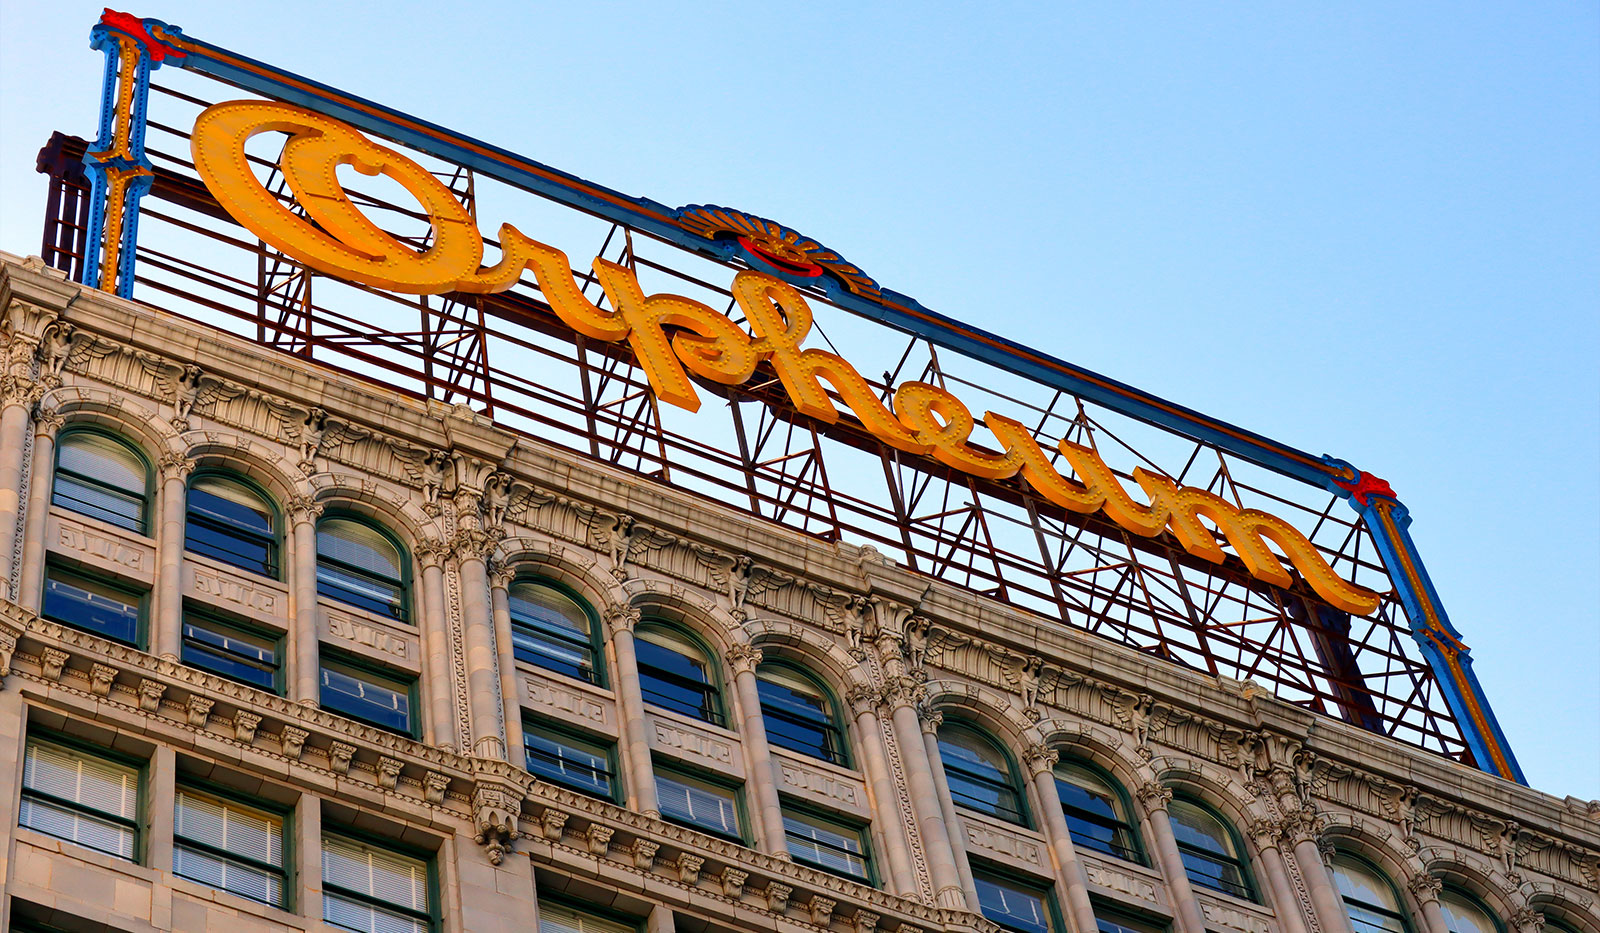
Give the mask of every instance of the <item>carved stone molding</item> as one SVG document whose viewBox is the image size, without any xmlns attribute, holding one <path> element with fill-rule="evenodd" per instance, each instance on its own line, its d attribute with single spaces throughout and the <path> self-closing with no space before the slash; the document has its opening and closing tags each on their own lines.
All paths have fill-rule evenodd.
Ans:
<svg viewBox="0 0 1600 933">
<path fill-rule="evenodd" d="M 725 658 L 736 674 L 753 673 L 755 669 L 762 662 L 763 654 L 760 648 L 744 644 L 735 644 L 726 651 Z"/>
<path fill-rule="evenodd" d="M 1023 751 L 1022 756 L 1025 766 L 1030 774 L 1035 775 L 1052 772 L 1059 760 L 1059 752 L 1055 749 L 1043 744 L 1038 744 L 1027 747 Z"/>
<path fill-rule="evenodd" d="M 627 605 L 614 605 L 606 608 L 604 618 L 606 626 L 609 631 L 627 630 L 631 632 L 642 618 L 642 613 L 638 606 Z"/>
<path fill-rule="evenodd" d="M 312 497 L 308 496 L 295 496 L 285 502 L 285 511 L 290 516 L 291 524 L 308 523 L 315 523 L 324 511 L 324 506 Z"/>
<path fill-rule="evenodd" d="M 500 865 L 513 840 L 518 837 L 517 823 L 522 794 L 516 788 L 480 779 L 475 783 L 472 802 L 476 843 L 485 847 L 487 856 L 492 864 Z"/>
<path fill-rule="evenodd" d="M 1413 876 L 1407 881 L 1407 886 L 1419 902 L 1425 904 L 1431 901 L 1437 901 L 1444 885 L 1442 880 L 1430 874 L 1423 873 Z"/>
<path fill-rule="evenodd" d="M 1159 782 L 1153 781 L 1139 786 L 1136 791 L 1136 797 L 1147 812 L 1153 812 L 1159 810 L 1165 811 L 1168 804 L 1173 798 L 1173 791 Z"/>
</svg>

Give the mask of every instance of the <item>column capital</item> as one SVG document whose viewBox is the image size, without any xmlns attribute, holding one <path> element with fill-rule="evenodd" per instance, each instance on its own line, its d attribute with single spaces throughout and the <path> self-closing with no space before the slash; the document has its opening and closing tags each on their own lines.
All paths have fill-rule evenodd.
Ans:
<svg viewBox="0 0 1600 933">
<path fill-rule="evenodd" d="M 182 453 L 169 451 L 161 456 L 158 465 L 158 471 L 162 482 L 173 480 L 186 481 L 197 465 L 195 460 Z"/>
<path fill-rule="evenodd" d="M 1284 826 L 1282 821 L 1268 818 L 1254 820 L 1250 826 L 1248 831 L 1260 849 L 1277 848 L 1284 833 Z"/>
<path fill-rule="evenodd" d="M 515 568 L 507 566 L 496 560 L 489 566 L 489 580 L 492 589 L 508 589 L 516 576 Z"/>
<path fill-rule="evenodd" d="M 936 735 L 945 718 L 942 711 L 933 709 L 924 699 L 917 707 L 918 718 L 923 732 L 930 735 Z"/>
<path fill-rule="evenodd" d="M 1438 900 L 1444 884 L 1440 878 L 1428 873 L 1423 873 L 1414 876 L 1408 880 L 1407 886 L 1418 901 L 1423 904 Z"/>
<path fill-rule="evenodd" d="M 1304 842 L 1318 843 L 1321 828 L 1315 814 L 1306 807 L 1285 814 L 1283 821 L 1283 834 L 1292 846 L 1297 846 Z"/>
<path fill-rule="evenodd" d="M 1136 796 L 1147 812 L 1165 811 L 1169 803 L 1173 798 L 1173 791 L 1158 781 L 1150 781 L 1137 788 Z"/>
<path fill-rule="evenodd" d="M 845 697 L 847 703 L 856 715 L 875 711 L 881 700 L 881 692 L 871 685 L 858 683 L 851 686 L 846 690 Z"/>
<path fill-rule="evenodd" d="M 35 435 L 42 437 L 53 437 L 64 424 L 64 417 L 54 406 L 40 405 L 35 407 L 32 414 Z"/>
<path fill-rule="evenodd" d="M 500 536 L 494 533 L 480 529 L 469 528 L 459 530 L 450 541 L 450 548 L 457 560 L 487 560 L 489 556 L 499 544 Z"/>
<path fill-rule="evenodd" d="M 290 516 L 293 523 L 314 523 L 321 515 L 324 509 L 323 505 L 310 496 L 296 496 L 289 499 L 285 504 L 285 510 Z"/>
<path fill-rule="evenodd" d="M 441 567 L 445 558 L 450 555 L 451 548 L 449 542 L 436 538 L 426 538 L 417 543 L 415 551 L 418 560 L 425 569 L 435 569 Z"/>
<path fill-rule="evenodd" d="M 1530 907 L 1524 906 L 1516 911 L 1508 918 L 1511 926 L 1520 933 L 1538 933 L 1545 925 L 1545 917 L 1543 913 Z"/>
<path fill-rule="evenodd" d="M 926 688 L 924 684 L 908 676 L 902 676 L 893 679 L 883 690 L 883 701 L 893 710 L 903 706 L 916 708 L 926 699 Z"/>
<path fill-rule="evenodd" d="M 1045 744 L 1041 743 L 1029 746 L 1023 750 L 1022 756 L 1024 764 L 1030 774 L 1035 775 L 1052 773 L 1059 760 L 1059 751 Z"/>
<path fill-rule="evenodd" d="M 763 653 L 760 648 L 745 644 L 734 644 L 725 653 L 725 657 L 736 674 L 753 673 L 755 669 L 762 662 Z"/>
<path fill-rule="evenodd" d="M 631 632 L 640 621 L 642 616 L 641 610 L 635 606 L 623 604 L 607 607 L 604 613 L 604 621 L 608 629 L 612 631 L 625 630 Z"/>
</svg>

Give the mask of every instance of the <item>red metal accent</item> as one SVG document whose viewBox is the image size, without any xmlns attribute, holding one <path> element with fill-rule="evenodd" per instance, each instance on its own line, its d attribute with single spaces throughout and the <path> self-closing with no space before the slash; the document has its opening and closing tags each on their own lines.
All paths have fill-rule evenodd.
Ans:
<svg viewBox="0 0 1600 933">
<path fill-rule="evenodd" d="M 820 277 L 824 271 L 823 267 L 814 263 L 798 263 L 778 256 L 763 247 L 746 236 L 740 235 L 736 239 L 744 248 L 780 270 L 793 275 L 808 277 Z"/>
<path fill-rule="evenodd" d="M 1363 506 L 1370 505 L 1370 496 L 1381 496 L 1398 501 L 1398 498 L 1388 482 L 1369 473 L 1361 472 L 1357 482 L 1352 483 L 1336 479 L 1332 480 L 1335 484 L 1344 489 Z"/>
<path fill-rule="evenodd" d="M 181 58 L 187 56 L 186 52 L 158 40 L 148 32 L 141 19 L 130 14 L 104 8 L 100 22 L 105 25 L 118 30 L 141 42 L 146 46 L 153 61 L 159 63 L 169 56 Z"/>
</svg>

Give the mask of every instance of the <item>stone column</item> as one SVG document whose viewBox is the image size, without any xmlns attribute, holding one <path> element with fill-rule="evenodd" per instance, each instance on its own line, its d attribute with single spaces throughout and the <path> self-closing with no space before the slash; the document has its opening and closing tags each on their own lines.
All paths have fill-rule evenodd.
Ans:
<svg viewBox="0 0 1600 933">
<path fill-rule="evenodd" d="M 33 377 L 33 362 L 38 340 L 19 334 L 13 336 L 8 352 L 7 371 L 0 379 L 0 594 L 11 598 L 10 584 L 15 536 L 21 508 L 23 453 L 25 449 L 31 409 L 45 389 Z"/>
<path fill-rule="evenodd" d="M 1176 910 L 1177 927 L 1180 933 L 1205 933 L 1204 917 L 1182 861 L 1173 832 L 1167 807 L 1172 798 L 1172 791 L 1158 782 L 1153 781 L 1138 788 L 1137 796 L 1145 810 L 1163 875 L 1167 880 Z"/>
<path fill-rule="evenodd" d="M 429 539 L 418 544 L 417 554 L 421 569 L 422 614 L 418 621 L 424 654 L 423 673 L 424 687 L 429 713 L 425 741 L 439 748 L 455 749 L 457 739 L 453 699 L 454 693 L 447 620 L 445 610 L 446 587 L 443 564 L 449 550 L 445 542 Z"/>
<path fill-rule="evenodd" d="M 144 853 L 136 855 L 136 859 L 144 859 L 142 863 L 162 872 L 172 872 L 175 821 L 176 769 L 175 750 L 169 746 L 156 745 L 147 770 L 145 812 L 148 816 Z"/>
<path fill-rule="evenodd" d="M 1283 933 L 1309 933 L 1298 898 L 1288 877 L 1287 869 L 1280 847 L 1282 824 L 1271 820 L 1258 820 L 1249 828 L 1256 845 L 1259 864 L 1265 874 L 1278 919 L 1283 928 Z"/>
<path fill-rule="evenodd" d="M 1095 933 L 1097 926 L 1087 886 L 1087 878 L 1083 864 L 1077 857 L 1059 797 L 1054 772 L 1059 752 L 1044 745 L 1036 745 L 1025 750 L 1023 760 L 1033 782 L 1043 815 L 1044 833 L 1055 861 L 1057 880 L 1065 894 L 1065 905 L 1070 925 L 1078 933 Z"/>
<path fill-rule="evenodd" d="M 647 916 L 646 933 L 675 933 L 675 916 L 671 908 L 664 905 L 656 904 Z"/>
<path fill-rule="evenodd" d="M 159 503 L 160 525 L 156 536 L 157 570 L 154 598 L 156 624 L 150 646 L 151 653 L 176 661 L 181 654 L 182 597 L 181 570 L 185 547 L 185 522 L 187 481 L 195 466 L 195 461 L 182 454 L 169 452 L 161 457 L 158 474 L 160 482 Z"/>
<path fill-rule="evenodd" d="M 481 530 L 469 529 L 457 534 L 455 550 L 460 575 L 462 620 L 468 673 L 468 701 L 471 717 L 473 741 L 472 753 L 477 757 L 502 760 L 506 757 L 498 658 L 494 636 L 494 624 L 491 615 L 486 553 L 496 544 L 494 538 Z"/>
<path fill-rule="evenodd" d="M 744 752 L 752 798 L 758 812 L 756 821 L 762 834 L 762 850 L 785 861 L 790 861 L 772 757 L 762 714 L 755 670 L 762 660 L 761 649 L 737 643 L 726 652 L 726 658 L 735 673 L 735 687 L 741 715 L 741 742 Z"/>
<path fill-rule="evenodd" d="M 967 841 L 965 829 L 953 802 L 938 746 L 937 732 L 943 718 L 942 714 L 924 707 L 918 710 L 922 732 L 923 752 L 926 756 L 949 837 L 953 858 L 969 910 L 978 910 L 979 900 L 966 849 Z"/>
<path fill-rule="evenodd" d="M 293 816 L 296 894 L 294 905 L 300 916 L 311 918 L 314 925 L 319 925 L 323 914 L 322 895 L 323 891 L 321 801 L 314 793 L 300 793 Z"/>
<path fill-rule="evenodd" d="M 1443 912 L 1440 895 L 1443 885 L 1440 879 L 1427 873 L 1411 877 L 1407 886 L 1420 906 L 1423 921 L 1419 926 L 1423 933 L 1450 933 L 1447 920 Z"/>
<path fill-rule="evenodd" d="M 1353 929 L 1342 899 L 1335 886 L 1318 844 L 1318 829 L 1313 811 L 1307 806 L 1289 812 L 1285 819 L 1285 836 L 1291 842 L 1296 862 L 1309 893 L 1320 923 L 1325 933 L 1353 933 Z"/>
<path fill-rule="evenodd" d="M 45 534 L 53 488 L 56 436 L 65 419 L 52 408 L 39 408 L 34 415 L 34 444 L 23 543 L 22 567 L 18 602 L 25 608 L 35 612 L 41 610 L 44 566 L 47 550 Z"/>
<path fill-rule="evenodd" d="M 499 676 L 500 694 L 503 708 L 508 760 L 521 765 L 524 746 L 521 717 L 521 699 L 515 668 L 509 604 L 509 587 L 515 575 L 509 568 L 495 567 L 490 572 L 491 604 Z"/>
<path fill-rule="evenodd" d="M 605 620 L 616 667 L 615 690 L 621 723 L 620 734 L 630 809 L 651 818 L 659 818 L 660 814 L 654 779 L 644 706 L 639 680 L 633 630 L 640 618 L 640 611 L 634 606 L 616 606 L 608 609 Z"/>
<path fill-rule="evenodd" d="M 876 711 L 880 698 L 879 692 L 864 684 L 858 684 L 848 691 L 846 698 L 853 711 L 858 734 L 858 747 L 871 795 L 874 823 L 885 840 L 884 851 L 893 892 L 902 896 L 917 898 L 917 887 L 913 868 L 911 864 L 909 844 L 901 818 L 897 792 L 891 775 L 883 742 L 883 728 Z"/>
<path fill-rule="evenodd" d="M 923 741 L 916 709 L 923 688 L 908 677 L 900 677 L 885 693 L 885 700 L 889 708 L 896 741 L 900 749 L 907 784 L 939 906 L 965 910 L 969 909 L 951 845 L 949 833 Z"/>
<path fill-rule="evenodd" d="M 297 496 L 286 503 L 286 513 L 290 516 L 292 555 L 289 580 L 293 610 L 292 629 L 290 633 L 292 665 L 289 672 L 290 698 L 304 706 L 317 706 L 319 702 L 320 647 L 318 592 L 316 569 L 317 546 L 315 525 L 324 507 L 308 496 Z"/>
</svg>

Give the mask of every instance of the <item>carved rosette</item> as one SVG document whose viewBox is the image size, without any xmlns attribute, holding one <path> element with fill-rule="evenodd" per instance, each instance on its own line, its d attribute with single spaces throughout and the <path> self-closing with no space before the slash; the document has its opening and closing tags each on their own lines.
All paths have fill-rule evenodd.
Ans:
<svg viewBox="0 0 1600 933">
<path fill-rule="evenodd" d="M 501 863 L 512 842 L 518 837 L 517 820 L 520 809 L 521 793 L 515 788 L 497 783 L 479 780 L 474 787 L 472 800 L 475 832 L 474 842 L 485 847 L 490 863 L 497 865 Z"/>
<path fill-rule="evenodd" d="M 762 649 L 745 644 L 735 644 L 727 650 L 725 657 L 736 674 L 753 673 L 756 668 L 762 661 L 763 656 Z"/>
</svg>

